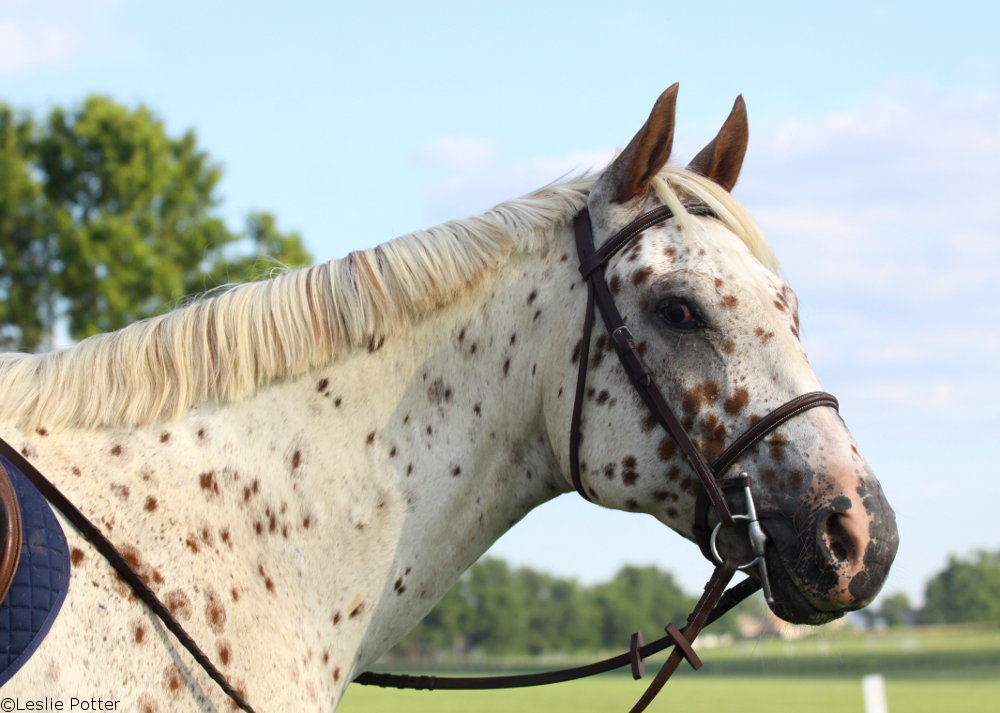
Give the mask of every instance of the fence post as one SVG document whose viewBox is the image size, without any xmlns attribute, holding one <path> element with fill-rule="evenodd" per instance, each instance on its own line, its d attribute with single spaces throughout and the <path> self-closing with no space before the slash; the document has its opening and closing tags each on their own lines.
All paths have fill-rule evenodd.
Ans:
<svg viewBox="0 0 1000 713">
<path fill-rule="evenodd" d="M 885 686 L 885 680 L 883 674 L 870 674 L 862 677 L 862 685 L 865 713 L 888 713 L 888 707 Z"/>
</svg>

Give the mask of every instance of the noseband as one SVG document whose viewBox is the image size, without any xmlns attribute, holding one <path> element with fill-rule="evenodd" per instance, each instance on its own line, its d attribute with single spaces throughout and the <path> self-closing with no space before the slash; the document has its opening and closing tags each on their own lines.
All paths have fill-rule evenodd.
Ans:
<svg viewBox="0 0 1000 713">
<path fill-rule="evenodd" d="M 573 485 L 581 496 L 591 502 L 597 494 L 583 485 L 579 456 L 582 417 L 595 308 L 600 311 L 610 340 L 630 381 L 652 414 L 677 445 L 695 472 L 701 484 L 696 503 L 693 534 L 703 553 L 709 560 L 721 565 L 724 560 L 718 551 L 716 541 L 719 531 L 739 521 L 747 521 L 753 558 L 738 567 L 745 570 L 755 566 L 766 597 L 771 601 L 765 561 L 766 536 L 757 519 L 750 486 L 750 476 L 744 473 L 728 478 L 722 476 L 737 459 L 763 437 L 793 417 L 817 406 L 839 407 L 836 398 L 827 392 L 816 391 L 797 396 L 755 422 L 738 437 L 710 465 L 695 445 L 653 379 L 652 371 L 643 362 L 633 335 L 616 305 L 605 276 L 606 263 L 643 231 L 675 216 L 669 207 L 663 206 L 640 216 L 615 233 L 599 248 L 595 248 L 589 212 L 585 207 L 575 218 L 574 225 L 581 274 L 589 287 L 579 358 L 577 383 L 570 430 L 570 471 Z M 742 488 L 746 513 L 734 515 L 722 490 Z M 690 214 L 715 217 L 710 208 L 701 202 L 685 202 L 685 208 Z M 713 530 L 709 528 L 709 515 L 713 510 L 718 521 Z"/>
</svg>

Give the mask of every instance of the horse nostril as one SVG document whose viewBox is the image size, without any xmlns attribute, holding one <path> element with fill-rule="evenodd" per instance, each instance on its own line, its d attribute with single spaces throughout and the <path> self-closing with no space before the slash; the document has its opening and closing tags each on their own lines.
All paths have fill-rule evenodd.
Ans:
<svg viewBox="0 0 1000 713">
<path fill-rule="evenodd" d="M 850 563 L 854 559 L 856 552 L 856 542 L 849 532 L 845 522 L 848 518 L 847 514 L 833 512 L 829 514 L 826 520 L 823 535 L 824 541 L 833 558 L 839 563 L 844 564 Z"/>
</svg>

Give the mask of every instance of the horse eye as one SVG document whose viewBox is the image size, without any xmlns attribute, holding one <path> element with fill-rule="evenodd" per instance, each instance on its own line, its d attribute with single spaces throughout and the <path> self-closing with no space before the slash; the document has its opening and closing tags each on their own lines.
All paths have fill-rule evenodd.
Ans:
<svg viewBox="0 0 1000 713">
<path fill-rule="evenodd" d="M 683 300 L 674 298 L 664 300 L 658 305 L 657 312 L 670 328 L 685 330 L 690 330 L 702 327 L 702 323 L 697 317 L 689 305 Z"/>
</svg>

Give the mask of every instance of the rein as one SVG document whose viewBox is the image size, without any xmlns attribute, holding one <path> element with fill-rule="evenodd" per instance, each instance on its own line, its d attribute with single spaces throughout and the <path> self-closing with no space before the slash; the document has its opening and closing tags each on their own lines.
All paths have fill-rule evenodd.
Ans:
<svg viewBox="0 0 1000 713">
<path fill-rule="evenodd" d="M 583 678 L 629 665 L 635 680 L 644 675 L 644 658 L 673 646 L 665 663 L 629 713 L 642 713 L 685 658 L 696 670 L 703 664 L 691 645 L 703 627 L 713 622 L 763 586 L 770 602 L 770 592 L 765 561 L 766 535 L 758 522 L 747 473 L 727 478 L 721 476 L 735 460 L 769 432 L 795 416 L 817 406 L 839 407 L 836 398 L 824 392 L 811 392 L 792 399 L 750 426 L 709 466 L 677 418 L 641 358 L 634 337 L 616 305 L 604 275 L 606 262 L 643 231 L 674 216 L 665 205 L 630 222 L 595 250 L 589 213 L 585 207 L 574 220 L 581 275 L 589 286 L 570 434 L 570 467 L 573 486 L 583 498 L 592 502 L 597 493 L 584 487 L 579 458 L 583 404 L 596 305 L 625 372 L 653 415 L 679 447 L 701 481 L 695 516 L 694 535 L 703 553 L 717 565 L 686 625 L 680 629 L 668 623 L 665 636 L 645 645 L 639 632 L 633 634 L 628 652 L 584 666 L 533 674 L 484 677 L 443 677 L 364 672 L 354 680 L 357 684 L 423 690 L 477 690 L 537 686 Z M 0 439 L 0 451 L 25 474 L 44 496 L 110 564 L 117 574 L 163 623 L 206 672 L 242 711 L 255 711 L 210 660 L 122 554 L 90 520 L 10 444 Z M 743 564 L 720 555 L 715 541 L 721 528 L 731 526 L 737 521 L 746 521 L 754 558 Z M 744 495 L 746 514 L 732 514 L 723 489 L 741 488 Z M 755 568 L 759 582 L 749 578 L 726 590 L 736 571 Z M 702 203 L 686 203 L 685 208 L 694 215 L 715 215 Z M 716 515 L 717 525 L 709 529 L 710 512 Z"/>
</svg>

